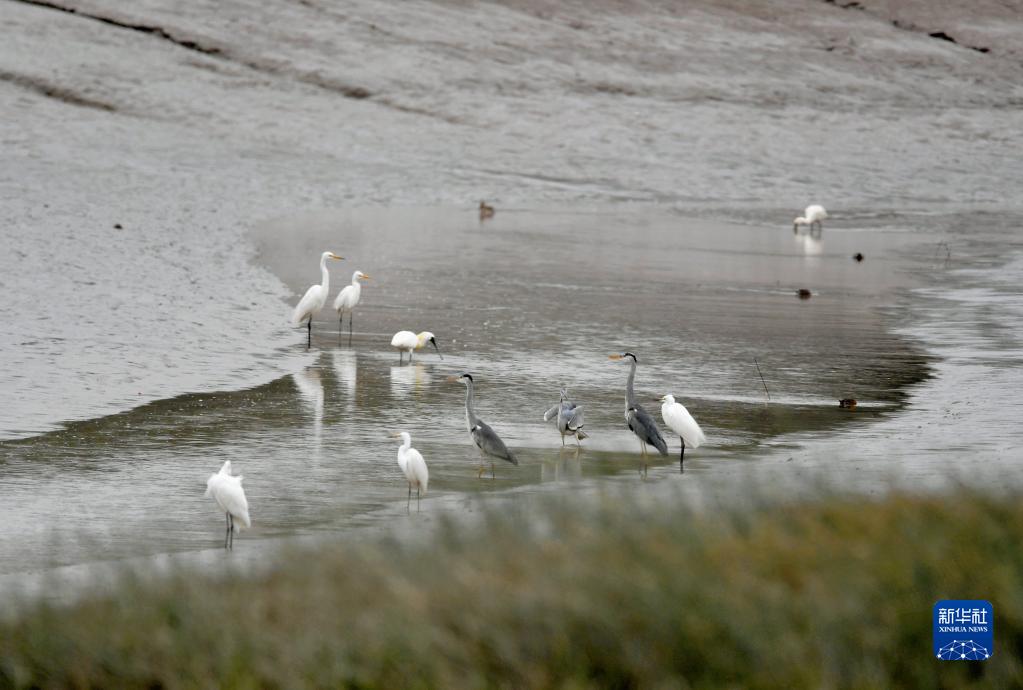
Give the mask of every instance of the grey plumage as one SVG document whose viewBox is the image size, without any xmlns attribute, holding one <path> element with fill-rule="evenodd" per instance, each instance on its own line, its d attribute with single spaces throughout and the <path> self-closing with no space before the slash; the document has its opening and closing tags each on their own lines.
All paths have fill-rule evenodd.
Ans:
<svg viewBox="0 0 1023 690">
<path fill-rule="evenodd" d="M 544 421 L 556 420 L 556 424 L 564 445 L 564 436 L 575 436 L 579 442 L 589 436 L 582 429 L 584 423 L 583 408 L 567 400 L 567 390 L 562 387 L 560 402 L 547 410 L 544 414 Z"/>
<path fill-rule="evenodd" d="M 475 445 L 485 454 L 518 465 L 518 461 L 497 434 L 491 427 L 476 416 L 474 406 L 474 384 L 472 376 L 466 373 L 457 378 L 466 386 L 466 398 L 465 403 L 467 427 Z"/>
<path fill-rule="evenodd" d="M 652 445 L 663 455 L 668 455 L 667 444 L 653 418 L 636 400 L 634 392 L 634 381 L 637 364 L 636 356 L 628 351 L 616 357 L 616 359 L 631 359 L 631 366 L 626 388 L 626 408 L 625 417 L 629 428 L 643 444 Z M 645 445 L 641 446 L 645 454 Z"/>
</svg>

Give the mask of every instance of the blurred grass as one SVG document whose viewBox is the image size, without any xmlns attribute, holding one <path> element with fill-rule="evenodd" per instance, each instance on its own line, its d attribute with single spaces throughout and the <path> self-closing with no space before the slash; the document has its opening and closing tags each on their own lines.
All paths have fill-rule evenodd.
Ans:
<svg viewBox="0 0 1023 690">
<path fill-rule="evenodd" d="M 878 502 L 851 498 L 696 515 L 678 504 L 647 508 L 614 498 L 587 509 L 551 505 L 527 525 L 493 514 L 476 530 L 447 525 L 427 544 L 406 548 L 389 542 L 293 553 L 271 573 L 238 581 L 183 574 L 156 582 L 128 581 L 118 594 L 89 599 L 69 608 L 39 607 L 0 627 L 0 687 L 413 687 L 888 688 L 1021 687 L 1020 649 L 1023 636 L 1023 509 L 1018 495 L 992 497 L 962 489 L 942 496 L 893 495 Z M 991 599 L 995 612 L 995 655 L 987 662 L 939 662 L 931 652 L 931 607 L 940 598 Z"/>
</svg>

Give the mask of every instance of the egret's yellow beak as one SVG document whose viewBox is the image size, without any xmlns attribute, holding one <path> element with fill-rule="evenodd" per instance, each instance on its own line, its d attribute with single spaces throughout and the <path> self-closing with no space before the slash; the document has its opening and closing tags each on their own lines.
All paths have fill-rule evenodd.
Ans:
<svg viewBox="0 0 1023 690">
<path fill-rule="evenodd" d="M 456 382 L 458 381 L 460 377 L 452 375 L 447 377 L 447 382 Z"/>
<path fill-rule="evenodd" d="M 392 433 L 388 435 L 392 438 L 400 438 L 400 432 L 392 432 Z"/>
<path fill-rule="evenodd" d="M 371 280 L 372 278 L 371 276 L 367 274 L 363 274 L 362 277 L 363 280 Z"/>
<path fill-rule="evenodd" d="M 614 354 L 609 356 L 609 359 L 612 360 L 617 361 L 622 359 L 622 355 L 618 354 Z"/>
<path fill-rule="evenodd" d="M 335 260 L 344 260 L 344 257 L 331 253 L 329 257 Z"/>
</svg>

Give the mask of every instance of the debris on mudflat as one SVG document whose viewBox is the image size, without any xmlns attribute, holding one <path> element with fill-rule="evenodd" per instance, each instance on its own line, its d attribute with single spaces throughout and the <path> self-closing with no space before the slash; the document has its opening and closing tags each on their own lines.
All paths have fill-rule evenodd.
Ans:
<svg viewBox="0 0 1023 690">
<path fill-rule="evenodd" d="M 857 407 L 857 399 L 847 398 L 839 400 L 839 406 L 842 408 L 846 408 L 851 409 Z"/>
</svg>

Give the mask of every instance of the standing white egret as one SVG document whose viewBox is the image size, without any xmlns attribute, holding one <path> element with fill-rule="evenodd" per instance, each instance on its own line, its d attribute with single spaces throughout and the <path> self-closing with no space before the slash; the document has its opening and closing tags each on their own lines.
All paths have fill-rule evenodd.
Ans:
<svg viewBox="0 0 1023 690">
<path fill-rule="evenodd" d="M 352 321 L 354 308 L 359 302 L 361 295 L 361 285 L 360 280 L 368 280 L 372 278 L 369 275 L 357 270 L 353 274 L 351 284 L 343 288 L 337 296 L 332 306 L 338 314 L 339 320 L 339 331 L 338 336 L 340 341 L 343 323 L 343 317 L 346 312 L 349 314 L 349 346 L 351 345 L 352 331 Z"/>
<path fill-rule="evenodd" d="M 567 389 L 563 387 L 560 393 L 560 402 L 546 411 L 543 416 L 545 423 L 555 419 L 561 437 L 563 446 L 565 445 L 565 436 L 576 436 L 577 444 L 581 448 L 581 440 L 589 437 L 582 429 L 584 422 L 582 407 L 568 400 Z"/>
<path fill-rule="evenodd" d="M 815 224 L 819 232 L 822 228 L 822 221 L 828 217 L 827 212 L 823 206 L 815 204 L 807 206 L 804 211 L 804 215 L 794 219 L 793 224 L 793 229 L 795 233 L 800 225 L 809 225 L 812 233 Z"/>
<path fill-rule="evenodd" d="M 250 528 L 251 524 L 247 500 L 241 484 L 243 478 L 241 475 L 235 476 L 231 474 L 231 461 L 225 461 L 219 472 L 212 474 L 207 481 L 207 489 L 204 496 L 212 496 L 222 511 L 226 513 L 227 529 L 225 540 L 225 548 L 233 548 L 233 535 L 234 531 L 240 531 L 241 527 Z"/>
<path fill-rule="evenodd" d="M 403 442 L 397 452 L 397 462 L 405 476 L 409 486 L 407 509 L 410 507 L 411 493 L 413 486 L 417 491 L 417 511 L 421 495 L 427 494 L 429 476 L 428 468 L 424 459 L 420 452 L 411 446 L 411 438 L 409 433 L 405 432 L 391 433 L 392 438 L 401 438 Z"/>
<path fill-rule="evenodd" d="M 392 337 L 391 346 L 399 351 L 399 363 L 401 364 L 403 357 L 403 353 L 407 352 L 410 356 L 410 362 L 411 364 L 413 351 L 423 348 L 427 342 L 432 344 L 440 357 L 443 361 L 443 356 L 442 356 L 433 333 L 426 331 L 416 334 L 410 331 L 399 331 Z"/>
<path fill-rule="evenodd" d="M 329 251 L 325 251 L 321 256 L 320 264 L 321 276 L 321 284 L 309 287 L 305 294 L 296 306 L 292 314 L 291 323 L 294 328 L 298 326 L 307 319 L 308 336 L 307 347 L 311 347 L 311 324 L 313 317 L 324 305 L 328 296 L 329 288 L 329 272 L 326 265 L 327 259 L 342 260 L 344 258 Z"/>
<path fill-rule="evenodd" d="M 696 448 L 706 441 L 706 436 L 696 421 L 688 411 L 685 406 L 677 402 L 672 394 L 666 394 L 660 399 L 662 403 L 661 412 L 664 423 L 673 431 L 680 436 L 681 445 L 680 462 L 680 471 L 684 471 L 683 463 L 685 450 L 687 445 L 692 448 Z"/>
</svg>

